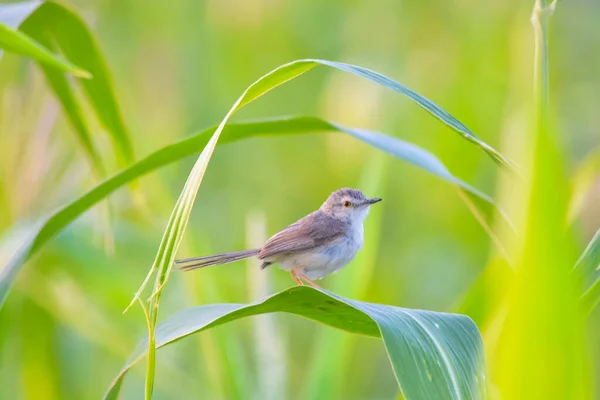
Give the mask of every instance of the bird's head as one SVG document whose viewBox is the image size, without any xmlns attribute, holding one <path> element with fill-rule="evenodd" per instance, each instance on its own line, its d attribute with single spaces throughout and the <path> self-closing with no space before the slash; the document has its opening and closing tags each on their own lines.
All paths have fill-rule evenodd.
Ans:
<svg viewBox="0 0 600 400">
<path fill-rule="evenodd" d="M 322 211 L 340 219 L 350 222 L 358 222 L 362 223 L 368 214 L 371 205 L 383 200 L 380 198 L 366 198 L 362 192 L 358 190 L 348 188 L 344 188 L 333 192 L 321 207 Z"/>
</svg>

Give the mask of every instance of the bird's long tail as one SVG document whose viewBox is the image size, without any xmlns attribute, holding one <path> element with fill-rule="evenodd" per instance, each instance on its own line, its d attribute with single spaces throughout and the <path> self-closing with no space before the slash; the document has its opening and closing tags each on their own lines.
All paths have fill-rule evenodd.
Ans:
<svg viewBox="0 0 600 400">
<path fill-rule="evenodd" d="M 225 253 L 208 256 L 185 259 L 175 261 L 175 265 L 179 270 L 186 271 L 209 266 L 225 264 L 233 262 L 258 255 L 261 249 L 250 249 L 241 251 Z"/>
</svg>

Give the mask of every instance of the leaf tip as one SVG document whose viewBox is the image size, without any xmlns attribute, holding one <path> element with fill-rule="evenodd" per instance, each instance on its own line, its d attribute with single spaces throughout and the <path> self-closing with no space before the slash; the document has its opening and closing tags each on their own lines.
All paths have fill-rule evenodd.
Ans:
<svg viewBox="0 0 600 400">
<path fill-rule="evenodd" d="M 139 296 L 137 292 L 135 295 L 128 305 L 123 311 L 122 314 L 126 314 L 132 306 L 136 301 L 137 300 L 139 300 Z"/>
<path fill-rule="evenodd" d="M 83 69 L 79 68 L 73 68 L 72 70 L 72 74 L 80 78 L 87 79 L 92 79 L 93 77 L 93 75 L 89 72 Z"/>
</svg>

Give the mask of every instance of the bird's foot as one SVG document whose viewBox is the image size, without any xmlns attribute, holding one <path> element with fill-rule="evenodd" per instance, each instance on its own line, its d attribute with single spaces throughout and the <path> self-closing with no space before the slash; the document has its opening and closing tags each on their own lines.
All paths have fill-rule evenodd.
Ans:
<svg viewBox="0 0 600 400">
<path fill-rule="evenodd" d="M 322 288 L 316 283 L 310 279 L 308 278 L 304 275 L 300 275 L 301 278 L 315 288 L 320 289 Z"/>
<path fill-rule="evenodd" d="M 293 269 L 290 273 L 292 277 L 297 284 L 301 286 L 305 285 L 304 284 L 300 279 L 294 270 Z"/>
</svg>

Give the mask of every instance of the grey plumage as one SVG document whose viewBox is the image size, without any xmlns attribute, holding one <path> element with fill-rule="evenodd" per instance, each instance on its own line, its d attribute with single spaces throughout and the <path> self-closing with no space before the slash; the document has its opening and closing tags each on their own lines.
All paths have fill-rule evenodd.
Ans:
<svg viewBox="0 0 600 400">
<path fill-rule="evenodd" d="M 335 240 L 345 233 L 346 223 L 327 214 L 321 210 L 317 210 L 279 232 L 268 240 L 258 255 L 258 259 L 263 259 L 277 255 L 277 254 L 310 250 L 316 247 L 322 246 Z"/>
</svg>

